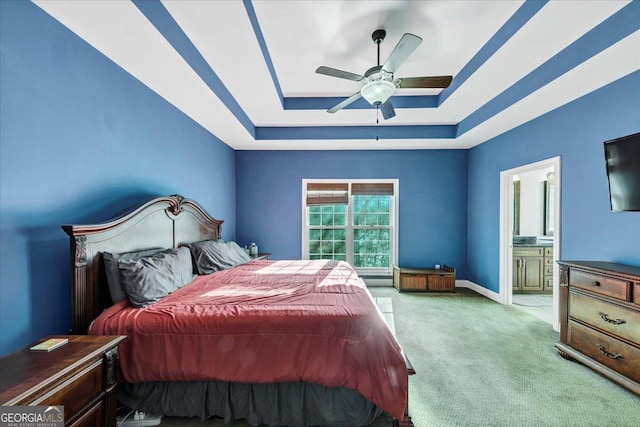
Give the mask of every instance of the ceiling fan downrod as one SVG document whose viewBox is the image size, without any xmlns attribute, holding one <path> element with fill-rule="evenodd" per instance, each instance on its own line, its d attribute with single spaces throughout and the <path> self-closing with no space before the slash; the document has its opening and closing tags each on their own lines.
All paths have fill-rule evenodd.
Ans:
<svg viewBox="0 0 640 427">
<path fill-rule="evenodd" d="M 386 31 L 382 29 L 377 29 L 379 30 L 375 30 L 372 34 L 372 39 L 377 46 L 377 64 L 379 67 L 380 63 L 380 45 L 386 36 Z"/>
</svg>

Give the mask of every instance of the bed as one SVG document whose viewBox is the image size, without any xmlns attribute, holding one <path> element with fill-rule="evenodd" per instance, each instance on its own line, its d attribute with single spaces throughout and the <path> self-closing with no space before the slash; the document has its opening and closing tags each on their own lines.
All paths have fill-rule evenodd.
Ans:
<svg viewBox="0 0 640 427">
<path fill-rule="evenodd" d="M 252 424 L 305 426 L 310 425 L 356 426 L 369 424 L 382 414 L 387 414 L 399 426 L 413 426 L 407 410 L 409 368 L 400 347 L 362 281 L 347 263 L 332 261 L 282 261 L 252 260 L 232 268 L 192 276 L 169 294 L 140 307 L 132 306 L 133 297 L 114 303 L 107 287 L 106 255 L 165 249 L 182 253 L 202 243 L 219 241 L 222 221 L 213 218 L 194 201 L 175 195 L 153 199 L 120 218 L 103 224 L 62 226 L 70 238 L 72 281 L 72 334 L 128 335 L 120 347 L 118 400 L 128 407 L 150 413 L 178 416 L 219 417 L 227 422 L 243 418 Z M 190 273 L 202 272 L 193 257 L 194 266 Z"/>
</svg>

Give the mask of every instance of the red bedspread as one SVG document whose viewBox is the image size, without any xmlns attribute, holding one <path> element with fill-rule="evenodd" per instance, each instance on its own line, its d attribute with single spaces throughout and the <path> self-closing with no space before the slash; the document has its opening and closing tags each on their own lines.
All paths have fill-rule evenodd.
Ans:
<svg viewBox="0 0 640 427">
<path fill-rule="evenodd" d="M 134 308 L 123 301 L 111 307 L 92 323 L 89 333 L 127 335 L 127 339 L 120 345 L 120 363 L 122 379 L 126 382 L 218 380 L 249 383 L 266 383 L 292 381 L 305 381 L 330 387 L 342 386 L 356 390 L 392 416 L 402 419 L 407 395 L 407 369 L 399 346 L 362 281 L 347 263 L 331 261 L 252 261 L 239 267 L 196 278 L 193 282 L 147 308 Z"/>
</svg>

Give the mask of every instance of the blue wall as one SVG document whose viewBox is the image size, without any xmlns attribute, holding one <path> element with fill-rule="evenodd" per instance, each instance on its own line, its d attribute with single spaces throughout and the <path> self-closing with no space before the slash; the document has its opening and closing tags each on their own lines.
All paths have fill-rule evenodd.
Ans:
<svg viewBox="0 0 640 427">
<path fill-rule="evenodd" d="M 46 334 L 65 333 L 70 326 L 69 242 L 60 224 L 96 222 L 106 220 L 154 196 L 178 193 L 197 200 L 214 216 L 225 220 L 222 237 L 235 239 L 235 154 L 232 150 L 30 2 L 22 1 L 0 1 L 0 88 L 1 98 L 0 121 L 0 354 L 5 354 Z"/>
<path fill-rule="evenodd" d="M 469 153 L 468 250 L 468 279 L 497 293 L 499 289 L 499 195 L 501 171 L 561 155 L 561 258 L 567 260 L 598 260 L 640 265 L 640 212 L 610 212 L 603 148 L 604 141 L 640 131 L 640 70 L 575 101 L 471 149 Z"/>
<path fill-rule="evenodd" d="M 466 278 L 467 150 L 395 151 L 240 151 L 236 152 L 237 218 L 237 237 L 240 244 L 257 242 L 262 251 L 271 252 L 274 259 L 299 259 L 301 255 L 302 220 L 301 216 L 302 178 L 399 178 L 400 219 L 399 234 L 399 262 L 406 267 L 426 266 L 438 263 L 451 265 L 457 268 L 458 278 Z"/>
<path fill-rule="evenodd" d="M 61 224 L 98 222 L 111 218 L 153 196 L 178 193 L 197 200 L 214 216 L 225 220 L 222 237 L 245 243 L 256 242 L 277 259 L 301 257 L 301 179 L 306 178 L 399 178 L 400 186 L 399 262 L 407 267 L 444 263 L 457 266 L 459 279 L 468 279 L 497 293 L 499 272 L 499 171 L 556 156 L 562 156 L 562 259 L 597 259 L 640 265 L 640 213 L 613 213 L 609 210 L 602 141 L 640 131 L 640 71 L 470 150 L 388 151 L 245 151 L 235 152 L 28 1 L 0 1 L 0 354 L 4 354 L 49 333 L 64 333 L 70 326 L 69 262 L 68 239 L 60 228 Z"/>
</svg>

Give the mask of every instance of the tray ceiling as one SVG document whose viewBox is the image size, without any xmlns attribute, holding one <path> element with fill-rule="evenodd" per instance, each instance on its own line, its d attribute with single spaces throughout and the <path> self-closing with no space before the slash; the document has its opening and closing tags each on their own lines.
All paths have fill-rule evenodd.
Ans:
<svg viewBox="0 0 640 427">
<path fill-rule="evenodd" d="M 129 1 L 57 1 L 33 0 L 36 5 L 234 149 L 411 149 L 470 148 L 640 69 L 640 1 L 449 1 L 445 0 L 413 1 L 277 1 L 205 1 L 201 0 Z M 396 73 L 396 77 L 454 75 L 449 89 L 398 89 L 392 99 L 397 115 L 387 121 L 364 101 L 330 115 L 326 110 L 361 89 L 362 83 L 315 74 L 315 69 L 321 65 L 361 74 L 377 63 L 376 48 L 370 36 L 378 27 L 386 30 L 387 36 L 381 45 L 382 64 L 405 32 L 423 37 L 422 43 Z"/>
</svg>

